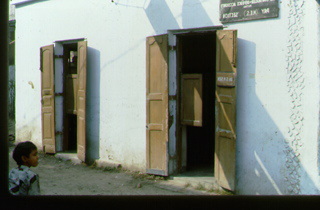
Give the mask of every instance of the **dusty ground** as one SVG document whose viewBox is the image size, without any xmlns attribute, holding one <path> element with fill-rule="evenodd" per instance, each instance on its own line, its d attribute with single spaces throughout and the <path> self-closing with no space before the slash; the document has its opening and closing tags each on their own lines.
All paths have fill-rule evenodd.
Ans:
<svg viewBox="0 0 320 210">
<path fill-rule="evenodd" d="M 153 176 L 120 170 L 105 168 L 92 167 L 82 164 L 75 164 L 70 161 L 66 161 L 59 159 L 54 156 L 40 153 L 39 165 L 31 170 L 40 175 L 40 186 L 42 195 L 214 195 L 214 193 L 203 190 L 197 190 L 187 185 L 174 185 L 160 177 Z M 9 150 L 9 169 L 16 167 L 16 164 L 12 157 L 13 144 L 11 142 Z"/>
</svg>

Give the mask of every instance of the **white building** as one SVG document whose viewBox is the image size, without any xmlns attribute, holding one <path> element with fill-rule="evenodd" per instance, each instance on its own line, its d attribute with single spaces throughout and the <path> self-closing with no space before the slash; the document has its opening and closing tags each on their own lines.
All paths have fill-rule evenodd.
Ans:
<svg viewBox="0 0 320 210">
<path fill-rule="evenodd" d="M 16 42 L 16 141 L 31 140 L 47 153 L 57 153 L 72 150 L 78 153 L 79 159 L 90 163 L 119 165 L 126 168 L 165 176 L 180 173 L 185 170 L 199 170 L 203 167 L 212 172 L 220 185 L 239 194 L 319 194 L 320 184 L 319 93 L 320 89 L 319 66 L 319 1 L 314 0 L 260 1 L 251 1 L 251 5 L 239 7 L 248 16 L 256 15 L 252 8 L 261 3 L 278 4 L 277 17 L 245 21 L 221 23 L 220 8 L 228 8 L 223 2 L 244 2 L 239 0 L 231 1 L 203 0 L 63 0 L 15 0 Z M 237 18 L 238 13 L 229 13 L 222 17 Z"/>
</svg>

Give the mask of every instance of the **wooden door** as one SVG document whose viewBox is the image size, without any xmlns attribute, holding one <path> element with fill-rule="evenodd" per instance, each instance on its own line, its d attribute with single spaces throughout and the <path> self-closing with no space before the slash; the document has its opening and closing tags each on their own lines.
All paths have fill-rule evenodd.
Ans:
<svg viewBox="0 0 320 210">
<path fill-rule="evenodd" d="M 194 126 L 201 127 L 202 125 L 202 114 L 203 110 L 202 95 L 202 74 L 183 74 L 181 77 L 181 93 L 182 91 L 181 98 L 181 124 L 184 125 Z"/>
<path fill-rule="evenodd" d="M 42 115 L 42 140 L 43 148 L 44 152 L 49 153 L 56 153 L 55 138 L 55 104 L 54 73 L 54 45 L 49 45 L 47 46 L 41 47 L 40 51 L 41 73 L 41 94 L 42 112 L 41 117 Z"/>
<path fill-rule="evenodd" d="M 87 41 L 80 41 L 82 42 L 78 42 L 78 59 L 77 63 L 78 79 L 77 101 L 77 153 L 78 157 L 81 161 L 85 161 L 86 149 L 86 85 L 87 63 Z"/>
<path fill-rule="evenodd" d="M 146 102 L 147 120 L 146 118 L 147 129 L 146 133 L 147 139 L 147 173 L 166 176 L 168 175 L 168 35 L 160 35 L 159 36 L 149 37 L 147 39 L 147 56 L 146 87 Z"/>
<path fill-rule="evenodd" d="M 216 59 L 217 63 L 216 70 L 216 89 L 215 93 L 216 99 L 216 127 L 215 150 L 215 177 L 217 180 L 219 185 L 229 190 L 235 191 L 235 179 L 236 173 L 235 169 L 236 159 L 236 79 L 237 37 L 237 30 L 218 30 L 216 40 L 217 44 Z"/>
</svg>

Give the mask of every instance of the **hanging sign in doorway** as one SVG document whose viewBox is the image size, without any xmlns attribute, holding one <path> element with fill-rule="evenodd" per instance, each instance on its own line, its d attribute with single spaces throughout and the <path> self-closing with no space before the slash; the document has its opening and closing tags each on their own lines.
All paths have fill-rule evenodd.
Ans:
<svg viewBox="0 0 320 210">
<path fill-rule="evenodd" d="M 279 16 L 278 0 L 220 0 L 220 21 L 223 23 L 227 23 L 245 21 L 270 18 L 275 18 Z"/>
</svg>

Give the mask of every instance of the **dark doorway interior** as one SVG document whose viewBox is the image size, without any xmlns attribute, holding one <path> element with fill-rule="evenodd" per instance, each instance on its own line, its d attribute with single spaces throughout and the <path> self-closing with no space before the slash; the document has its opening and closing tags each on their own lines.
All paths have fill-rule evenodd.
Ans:
<svg viewBox="0 0 320 210">
<path fill-rule="evenodd" d="M 193 73 L 202 74 L 203 82 L 203 96 L 202 100 L 203 106 L 203 127 L 186 126 L 187 146 L 187 162 L 186 171 L 206 171 L 212 175 L 213 175 L 214 165 L 215 127 L 214 129 L 215 117 L 215 94 L 214 96 L 215 86 L 215 37 L 216 37 L 214 32 L 204 33 L 180 35 L 178 38 L 178 56 L 181 74 L 191 74 Z"/>
<path fill-rule="evenodd" d="M 77 148 L 77 116 L 73 114 L 67 114 L 66 120 L 68 125 L 67 135 L 67 140 L 69 141 L 66 141 L 67 146 L 66 149 L 68 151 L 76 152 Z"/>
<path fill-rule="evenodd" d="M 76 106 L 77 106 L 76 100 L 78 79 L 77 76 L 77 43 L 73 43 L 71 44 L 66 44 L 62 47 L 64 47 L 64 88 L 64 98 L 65 96 L 64 105 L 64 138 L 63 143 L 65 152 L 76 152 L 77 150 L 77 110 Z"/>
</svg>

